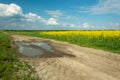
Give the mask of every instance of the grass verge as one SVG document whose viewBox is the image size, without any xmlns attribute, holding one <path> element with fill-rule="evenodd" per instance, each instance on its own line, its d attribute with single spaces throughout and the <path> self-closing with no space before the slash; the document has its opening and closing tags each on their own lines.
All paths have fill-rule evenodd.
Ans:
<svg viewBox="0 0 120 80">
<path fill-rule="evenodd" d="M 29 65 L 25 62 L 18 60 L 16 54 L 15 56 L 15 52 L 14 50 L 10 45 L 11 39 L 8 35 L 4 34 L 3 35 L 3 31 L 0 31 L 0 80 L 39 80 L 39 79 L 33 76 L 32 75 L 31 69 L 30 69 Z"/>
</svg>

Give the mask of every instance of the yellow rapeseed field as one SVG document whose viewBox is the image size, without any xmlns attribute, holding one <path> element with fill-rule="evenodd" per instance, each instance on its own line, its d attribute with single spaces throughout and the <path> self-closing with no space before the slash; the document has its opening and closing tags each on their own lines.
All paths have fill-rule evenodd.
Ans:
<svg viewBox="0 0 120 80">
<path fill-rule="evenodd" d="M 109 38 L 107 37 L 116 38 L 120 38 L 120 31 L 118 30 L 119 31 L 115 30 L 117 31 L 53 31 L 47 32 L 43 32 L 41 33 L 40 31 L 40 34 L 54 36 L 72 36 L 70 37 L 74 36 L 72 37 L 77 36 L 81 36 L 79 35 L 90 37 L 100 37 Z"/>
</svg>

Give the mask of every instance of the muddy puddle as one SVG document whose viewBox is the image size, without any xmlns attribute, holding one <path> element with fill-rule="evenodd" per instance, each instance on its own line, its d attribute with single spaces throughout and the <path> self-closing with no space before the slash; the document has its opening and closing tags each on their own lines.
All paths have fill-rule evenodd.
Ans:
<svg viewBox="0 0 120 80">
<path fill-rule="evenodd" d="M 48 44 L 44 42 L 15 42 L 15 44 L 17 47 L 19 54 L 29 57 L 44 57 L 42 56 L 47 57 L 56 57 L 69 56 L 71 57 L 72 55 L 57 51 L 56 51 L 51 48 L 53 47 Z"/>
<path fill-rule="evenodd" d="M 46 43 L 40 42 L 15 42 L 15 44 L 18 48 L 18 52 L 23 55 L 28 57 L 32 57 L 39 56 L 43 55 L 45 52 L 46 51 L 52 52 L 52 47 Z"/>
</svg>

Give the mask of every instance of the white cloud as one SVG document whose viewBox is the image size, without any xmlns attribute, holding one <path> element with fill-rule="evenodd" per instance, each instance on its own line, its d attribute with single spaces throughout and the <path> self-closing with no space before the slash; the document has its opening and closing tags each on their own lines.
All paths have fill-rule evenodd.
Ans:
<svg viewBox="0 0 120 80">
<path fill-rule="evenodd" d="M 66 19 L 72 19 L 72 17 L 71 16 L 67 16 Z"/>
<path fill-rule="evenodd" d="M 120 23 L 112 23 L 111 22 L 110 27 L 115 28 L 120 28 Z"/>
<path fill-rule="evenodd" d="M 85 7 L 84 6 L 80 7 L 78 11 L 76 12 L 83 13 L 88 13 L 89 12 L 93 14 L 115 14 L 120 15 L 120 0 L 99 0 L 96 5 Z"/>
<path fill-rule="evenodd" d="M 58 25 L 57 19 L 53 18 L 50 18 L 47 23 L 47 25 Z"/>
<path fill-rule="evenodd" d="M 60 25 L 64 27 L 66 27 L 70 25 L 66 22 L 61 22 Z"/>
<path fill-rule="evenodd" d="M 85 13 L 89 12 L 89 8 L 83 7 L 83 6 L 79 8 L 78 12 L 81 13 Z"/>
<path fill-rule="evenodd" d="M 75 27 L 75 24 L 71 24 L 70 27 Z"/>
<path fill-rule="evenodd" d="M 79 18 L 75 16 L 65 16 L 65 19 L 70 20 L 79 20 Z"/>
<path fill-rule="evenodd" d="M 53 16 L 54 17 L 46 19 L 34 13 L 30 12 L 26 14 L 25 15 L 22 11 L 22 9 L 19 5 L 15 4 L 0 4 L 0 24 L 1 22 L 0 27 L 1 30 L 2 28 L 5 29 L 34 29 L 32 28 L 37 29 L 47 29 L 51 27 L 52 27 L 52 24 L 55 29 L 55 25 L 56 26 L 60 27 L 58 26 L 62 24 L 59 22 L 58 24 L 57 18 L 62 15 L 61 11 L 59 10 L 53 11 L 49 11 L 47 12 Z M 50 27 L 46 27 L 49 26 L 50 26 Z"/>
<path fill-rule="evenodd" d="M 94 6 L 93 5 L 90 9 L 90 13 L 91 12 L 94 14 L 103 14 L 110 13 L 120 15 L 120 0 L 99 0 L 98 4 Z"/>
<path fill-rule="evenodd" d="M 22 8 L 19 6 L 13 3 L 11 4 L 0 4 L 0 16 L 2 17 L 6 17 L 17 16 L 15 15 L 19 16 L 19 19 L 20 17 L 22 21 L 35 22 L 39 22 L 46 23 L 46 20 L 40 16 L 34 13 L 31 13 L 31 12 L 27 14 L 23 14 L 22 12 Z"/>
<path fill-rule="evenodd" d="M 93 26 L 92 24 L 91 28 L 95 28 L 94 24 Z"/>
<path fill-rule="evenodd" d="M 90 29 L 94 29 L 96 25 L 91 24 L 87 23 L 83 23 L 82 26 L 84 28 Z"/>
<path fill-rule="evenodd" d="M 87 27 L 91 26 L 87 23 L 83 23 L 83 27 L 85 28 L 89 28 Z"/>
<path fill-rule="evenodd" d="M 0 16 L 11 16 L 18 15 L 22 14 L 22 10 L 21 7 L 15 4 L 12 4 L 14 3 L 7 5 L 9 4 L 1 4 L 0 2 Z"/>
<path fill-rule="evenodd" d="M 59 10 L 54 10 L 56 11 L 52 10 L 46 10 L 45 12 L 53 17 L 59 17 L 63 15 L 63 13 Z"/>
<path fill-rule="evenodd" d="M 26 18 L 22 20 L 25 20 L 29 22 L 45 22 L 45 21 L 42 17 L 37 15 L 38 14 L 33 13 L 29 12 L 31 13 L 21 15 Z"/>
</svg>

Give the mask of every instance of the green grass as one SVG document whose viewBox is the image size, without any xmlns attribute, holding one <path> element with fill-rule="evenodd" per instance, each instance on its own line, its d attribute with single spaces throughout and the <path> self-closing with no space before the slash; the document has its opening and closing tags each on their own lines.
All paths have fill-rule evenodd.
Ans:
<svg viewBox="0 0 120 80">
<path fill-rule="evenodd" d="M 13 49 L 10 45 L 11 39 L 8 35 L 4 34 L 3 35 L 3 31 L 0 31 L 0 80 L 37 80 L 39 79 L 34 77 L 34 75 L 32 78 L 31 74 L 32 72 L 31 73 L 30 68 L 28 64 L 29 63 L 23 62 L 18 60 L 16 54 L 15 56 L 15 52 L 14 47 Z"/>
</svg>

